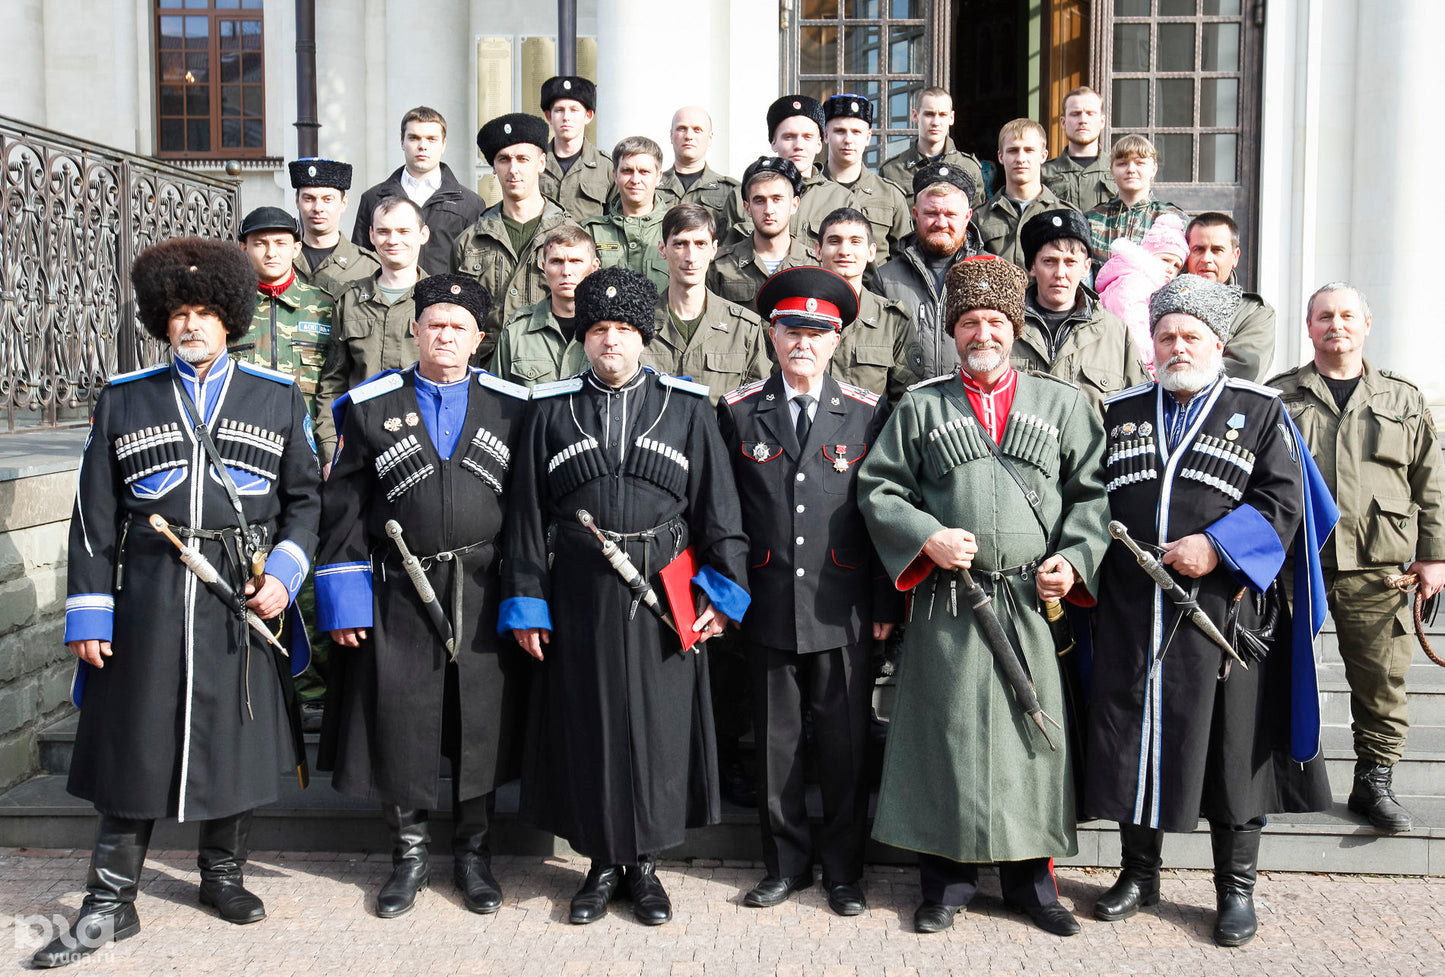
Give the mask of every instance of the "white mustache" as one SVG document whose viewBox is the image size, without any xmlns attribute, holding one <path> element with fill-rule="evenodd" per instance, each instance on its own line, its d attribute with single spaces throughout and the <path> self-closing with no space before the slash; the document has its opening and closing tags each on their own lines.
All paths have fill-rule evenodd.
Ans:
<svg viewBox="0 0 1445 977">
<path fill-rule="evenodd" d="M 202 332 L 192 331 L 188 331 L 179 338 L 179 343 L 193 342 L 206 342 L 208 337 Z"/>
<path fill-rule="evenodd" d="M 811 362 L 816 362 L 816 357 L 810 352 L 796 350 L 788 355 L 788 360 L 807 360 Z"/>
<path fill-rule="evenodd" d="M 993 342 L 972 342 L 966 348 L 967 351 L 981 351 L 985 350 L 1001 352 L 1002 348 L 1000 344 Z"/>
</svg>

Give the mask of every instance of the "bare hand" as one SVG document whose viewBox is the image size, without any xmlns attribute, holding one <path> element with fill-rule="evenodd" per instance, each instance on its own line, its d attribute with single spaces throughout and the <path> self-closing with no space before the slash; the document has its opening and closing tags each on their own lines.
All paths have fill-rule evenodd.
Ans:
<svg viewBox="0 0 1445 977">
<path fill-rule="evenodd" d="M 529 628 L 525 629 L 513 629 L 512 633 L 515 641 L 531 656 L 541 662 L 544 658 L 541 646 L 550 643 L 550 630 L 542 628 Z"/>
<path fill-rule="evenodd" d="M 269 574 L 264 574 L 261 590 L 256 593 L 253 581 L 248 581 L 244 593 L 250 598 L 246 605 L 265 621 L 278 617 L 289 606 L 291 598 L 288 590 L 278 579 Z"/>
<path fill-rule="evenodd" d="M 874 640 L 885 640 L 890 636 L 894 629 L 895 623 L 873 622 L 872 627 L 872 633 Z"/>
<path fill-rule="evenodd" d="M 368 634 L 367 630 L 363 628 L 344 628 L 330 631 L 330 636 L 335 644 L 349 648 L 355 648 L 359 647 L 360 642 L 366 639 Z"/>
<path fill-rule="evenodd" d="M 1162 561 L 1165 565 L 1173 568 L 1185 576 L 1196 578 L 1202 577 L 1213 571 L 1219 565 L 1219 555 L 1210 539 L 1204 534 L 1192 534 L 1172 542 L 1166 542 L 1163 546 L 1164 554 Z"/>
<path fill-rule="evenodd" d="M 111 642 L 94 639 L 71 641 L 66 644 L 76 657 L 97 669 L 104 667 L 102 658 L 112 656 L 112 649 Z"/>
<path fill-rule="evenodd" d="M 923 553 L 938 566 L 947 569 L 960 568 L 965 569 L 970 568 L 978 549 L 975 537 L 966 530 L 955 528 L 939 530 L 924 544 Z"/>
<path fill-rule="evenodd" d="M 730 620 L 712 605 L 711 601 L 705 598 L 705 606 L 699 613 L 693 625 L 692 631 L 700 633 L 699 641 L 693 647 L 695 651 L 700 651 L 703 642 L 722 633 L 728 624 Z"/>
<path fill-rule="evenodd" d="M 1427 600 L 1440 592 L 1445 585 L 1445 561 L 1428 560 L 1430 561 L 1417 561 L 1408 567 L 1408 572 L 1416 575 L 1418 579 L 1418 586 L 1420 594 Z"/>
<path fill-rule="evenodd" d="M 1065 597 L 1079 579 L 1071 564 L 1062 555 L 1056 554 L 1041 562 L 1036 573 L 1036 587 L 1040 599 L 1047 601 L 1056 601 Z"/>
</svg>

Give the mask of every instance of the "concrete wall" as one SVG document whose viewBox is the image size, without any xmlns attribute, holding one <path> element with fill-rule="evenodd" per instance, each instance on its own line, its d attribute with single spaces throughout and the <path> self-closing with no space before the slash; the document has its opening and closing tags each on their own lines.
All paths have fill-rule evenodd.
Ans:
<svg viewBox="0 0 1445 977">
<path fill-rule="evenodd" d="M 0 791 L 5 789 L 39 770 L 36 734 L 41 728 L 70 711 L 69 692 L 75 660 L 62 642 L 68 524 L 74 496 L 74 471 L 59 471 L 41 475 L 0 480 L 0 605 Z"/>
</svg>

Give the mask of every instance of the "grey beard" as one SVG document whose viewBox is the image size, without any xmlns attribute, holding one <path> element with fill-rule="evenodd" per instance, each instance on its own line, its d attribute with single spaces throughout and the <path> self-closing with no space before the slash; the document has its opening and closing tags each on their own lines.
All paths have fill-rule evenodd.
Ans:
<svg viewBox="0 0 1445 977">
<path fill-rule="evenodd" d="M 1182 370 L 1163 370 L 1159 376 L 1159 384 L 1165 391 L 1173 393 L 1195 393 L 1202 389 L 1219 376 L 1222 371 L 1222 357 L 1206 363 L 1192 366 Z"/>
<path fill-rule="evenodd" d="M 965 358 L 965 363 L 970 373 L 984 375 L 992 372 L 1002 365 L 1003 355 L 1001 350 L 973 350 L 968 352 Z"/>
</svg>

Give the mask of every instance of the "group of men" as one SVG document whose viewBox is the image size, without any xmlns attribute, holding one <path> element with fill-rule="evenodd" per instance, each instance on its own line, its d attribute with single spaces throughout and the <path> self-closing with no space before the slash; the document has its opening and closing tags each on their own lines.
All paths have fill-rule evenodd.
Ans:
<svg viewBox="0 0 1445 977">
<path fill-rule="evenodd" d="M 406 165 L 363 196 L 351 242 L 339 236 L 351 167 L 324 159 L 291 164 L 301 222 L 272 207 L 248 213 L 235 246 L 186 238 L 154 246 L 134 264 L 139 319 L 174 352 L 174 363 L 114 378 L 97 403 L 72 522 L 66 640 L 79 659 L 80 725 L 70 787 L 102 813 L 80 917 L 34 964 L 55 967 L 138 930 L 134 896 L 154 819 L 200 820 L 201 901 L 235 924 L 265 917 L 243 877 L 250 812 L 277 798 L 277 769 L 305 764 L 297 686 L 307 622 L 330 637 L 320 760 L 339 790 L 380 803 L 394 854 L 375 912 L 405 914 L 430 880 L 430 811 L 451 802 L 454 881 L 472 912 L 495 913 L 505 901 L 489 860 L 495 787 L 521 774 L 521 816 L 592 859 L 568 918 L 591 924 L 623 897 L 645 925 L 672 918 L 655 860 L 693 826 L 717 823 L 728 743 L 708 661 L 734 624 L 758 747 L 756 788 L 765 875 L 742 901 L 767 908 L 821 877 L 831 909 L 863 913 L 871 643 L 905 632 L 873 837 L 920 854 L 919 932 L 945 930 L 977 890 L 979 866 L 998 862 L 1006 901 L 1052 934 L 1079 932 L 1053 881 L 1052 859 L 1073 854 L 1079 816 L 1118 821 L 1124 868 L 1093 914 L 1117 921 L 1158 900 L 1163 832 L 1212 825 L 1220 945 L 1240 945 L 1255 934 L 1252 894 L 1264 815 L 1326 805 L 1311 644 L 1329 600 L 1350 677 L 1359 763 L 1349 805 L 1385 831 L 1409 827 L 1389 780 L 1404 744 L 1405 596 L 1384 581 L 1406 563 L 1428 597 L 1445 583 L 1439 444 L 1419 391 L 1361 358 L 1371 320 L 1363 294 L 1331 283 L 1309 301 L 1314 363 L 1260 385 L 1273 345 L 1273 310 L 1232 283 L 1238 228 L 1222 213 L 1191 222 L 1189 269 L 1150 300 L 1156 381 L 1087 284 L 1093 235 L 1085 215 L 1041 187 L 1037 124 L 1008 127 L 1004 189 L 975 221 L 978 163 L 951 147 L 947 93 L 923 92 L 917 145 L 890 164 L 913 192 L 862 168 L 873 106 L 860 96 L 779 98 L 766 119 L 773 148 L 735 184 L 706 166 L 707 114 L 684 108 L 673 118 L 674 168 L 649 139 L 625 139 L 611 159 L 584 141 L 596 94 L 586 79 L 557 77 L 543 87 L 546 120 L 517 113 L 492 120 L 477 135 L 503 196 L 484 210 L 439 162 L 446 122 L 418 108 L 401 125 Z M 1053 175 L 1083 193 L 1097 168 L 1073 147 L 1103 115 L 1070 127 L 1070 164 Z M 803 799 L 810 749 L 824 804 L 815 844 Z"/>
</svg>

